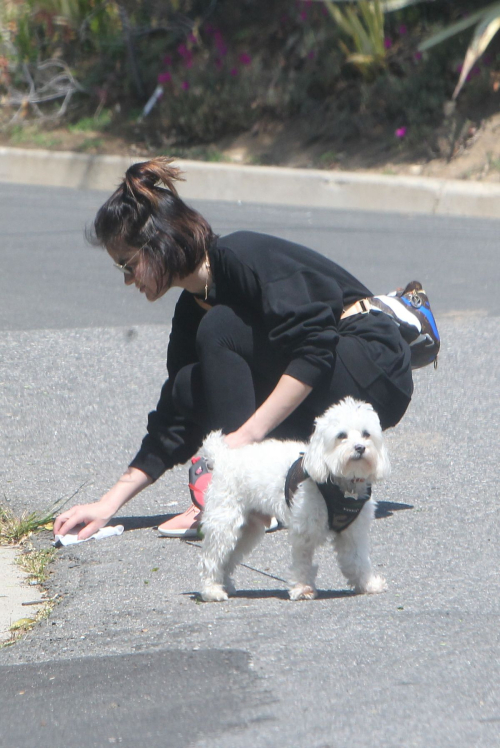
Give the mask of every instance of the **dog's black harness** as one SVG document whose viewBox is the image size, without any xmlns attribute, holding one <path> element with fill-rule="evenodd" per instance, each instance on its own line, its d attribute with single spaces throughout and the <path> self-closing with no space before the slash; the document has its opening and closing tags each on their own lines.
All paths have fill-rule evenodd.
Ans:
<svg viewBox="0 0 500 748">
<path fill-rule="evenodd" d="M 328 521 L 330 529 L 339 533 L 346 529 L 358 516 L 365 504 L 371 498 L 371 486 L 368 484 L 366 493 L 362 496 L 355 496 L 346 495 L 333 481 L 329 480 L 323 484 L 315 482 L 325 501 L 328 514 Z M 287 474 L 285 482 L 285 499 L 289 509 L 293 501 L 293 497 L 300 483 L 311 478 L 303 466 L 303 454 L 293 463 Z"/>
</svg>

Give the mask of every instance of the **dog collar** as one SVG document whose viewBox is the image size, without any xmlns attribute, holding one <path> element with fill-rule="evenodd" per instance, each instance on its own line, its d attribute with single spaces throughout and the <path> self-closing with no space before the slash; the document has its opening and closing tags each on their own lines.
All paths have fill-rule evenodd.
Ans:
<svg viewBox="0 0 500 748">
<path fill-rule="evenodd" d="M 324 484 L 313 481 L 325 500 L 328 514 L 328 521 L 330 529 L 339 533 L 346 529 L 357 517 L 365 504 L 371 498 L 371 485 L 362 479 L 354 479 L 349 483 L 366 483 L 366 492 L 360 496 L 353 490 L 356 495 L 352 496 L 350 491 L 344 493 L 339 486 L 329 479 Z M 293 499 L 299 485 L 307 479 L 311 479 L 303 465 L 303 452 L 292 465 L 288 471 L 285 481 L 285 486 L 284 490 L 286 503 L 290 509 Z"/>
</svg>

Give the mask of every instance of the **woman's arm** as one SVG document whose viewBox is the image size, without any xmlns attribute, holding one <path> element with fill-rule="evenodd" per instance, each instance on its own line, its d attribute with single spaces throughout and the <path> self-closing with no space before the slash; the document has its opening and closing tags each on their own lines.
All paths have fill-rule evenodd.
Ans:
<svg viewBox="0 0 500 748">
<path fill-rule="evenodd" d="M 312 387 L 284 373 L 274 390 L 264 402 L 246 422 L 236 431 L 229 434 L 225 437 L 226 443 L 232 448 L 240 447 L 252 443 L 262 441 L 266 435 L 279 425 L 304 401 L 311 391 Z"/>
<path fill-rule="evenodd" d="M 104 526 L 119 509 L 142 490 L 153 482 L 147 474 L 137 468 L 129 467 L 113 487 L 98 501 L 92 504 L 78 505 L 64 511 L 54 522 L 54 534 L 64 535 L 73 528 L 81 524 L 86 525 L 78 534 L 78 538 L 82 540 L 88 538 Z"/>
</svg>

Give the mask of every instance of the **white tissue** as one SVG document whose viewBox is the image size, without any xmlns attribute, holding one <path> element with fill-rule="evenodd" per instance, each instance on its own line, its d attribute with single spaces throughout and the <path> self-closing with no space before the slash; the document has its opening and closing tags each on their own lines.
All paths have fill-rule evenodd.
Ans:
<svg viewBox="0 0 500 748">
<path fill-rule="evenodd" d="M 124 525 L 119 525 L 115 526 L 107 526 L 85 539 L 78 539 L 79 528 L 73 528 L 65 536 L 55 535 L 55 539 L 52 545 L 57 546 L 61 545 L 66 546 L 84 542 L 94 539 L 99 540 L 114 536 L 118 536 L 122 534 L 124 530 Z"/>
</svg>

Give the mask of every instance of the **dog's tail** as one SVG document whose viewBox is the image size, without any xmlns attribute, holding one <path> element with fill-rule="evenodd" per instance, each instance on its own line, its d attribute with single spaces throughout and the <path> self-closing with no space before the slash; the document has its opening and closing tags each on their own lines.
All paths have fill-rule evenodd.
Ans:
<svg viewBox="0 0 500 748">
<path fill-rule="evenodd" d="M 218 430 L 219 431 L 214 431 L 209 434 L 204 441 L 201 451 L 210 463 L 216 463 L 219 455 L 226 452 L 229 448 L 225 443 L 222 431 Z"/>
</svg>

